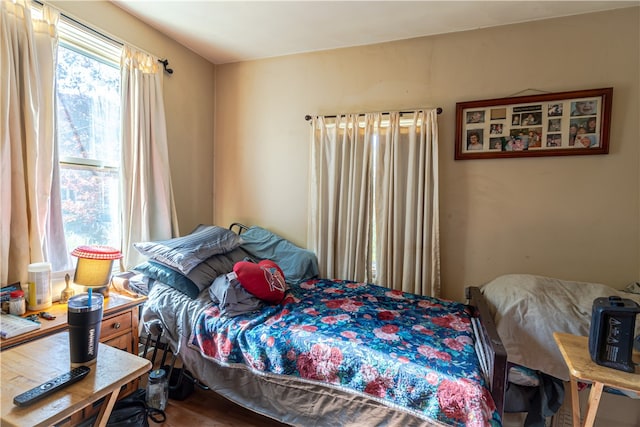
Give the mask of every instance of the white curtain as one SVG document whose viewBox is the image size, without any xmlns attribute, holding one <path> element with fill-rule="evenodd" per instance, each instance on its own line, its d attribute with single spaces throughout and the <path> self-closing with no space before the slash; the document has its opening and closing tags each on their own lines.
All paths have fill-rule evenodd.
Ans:
<svg viewBox="0 0 640 427">
<path fill-rule="evenodd" d="M 322 277 L 369 281 L 371 277 L 369 244 L 371 201 L 371 144 L 372 120 L 367 116 L 364 121 L 358 119 L 358 115 L 337 116 L 334 121 L 323 117 L 313 117 L 312 126 L 313 135 L 311 154 L 311 189 L 309 225 L 310 246 L 316 253 Z"/>
<path fill-rule="evenodd" d="M 43 20 L 32 20 L 30 3 L 23 0 L 0 0 L 0 127 L 1 131 L 0 166 L 1 221 L 0 226 L 0 283 L 27 282 L 27 264 L 48 260 L 48 253 L 54 251 L 49 245 L 65 243 L 45 239 L 47 229 L 61 227 L 61 223 L 55 224 L 56 218 L 50 214 L 51 198 L 60 195 L 52 193 L 57 164 L 54 155 L 55 140 L 54 93 L 55 66 L 58 41 L 57 28 L 59 13 L 45 4 L 43 8 Z"/>
<path fill-rule="evenodd" d="M 122 192 L 123 232 L 123 261 L 125 269 L 129 269 L 146 259 L 133 248 L 133 243 L 143 241 L 168 239 L 179 235 L 174 199 L 171 182 L 162 85 L 163 69 L 153 56 L 138 51 L 128 46 L 124 46 L 121 60 L 122 86 L 122 182 L 124 187 Z"/>
<path fill-rule="evenodd" d="M 392 284 L 393 289 L 429 296 L 440 296 L 439 214 L 438 193 L 438 177 L 437 110 L 419 111 L 408 117 L 393 113 L 389 114 L 389 126 L 380 128 L 379 142 L 376 146 L 376 154 L 381 167 L 376 168 L 375 192 L 376 208 L 376 284 Z"/>
<path fill-rule="evenodd" d="M 394 289 L 423 295 L 440 296 L 439 234 L 438 213 L 437 113 L 435 109 L 402 115 L 396 111 L 388 114 L 370 113 L 360 116 L 339 116 L 334 120 L 316 116 L 312 123 L 309 236 L 311 246 L 317 254 L 322 276 L 371 282 Z"/>
</svg>

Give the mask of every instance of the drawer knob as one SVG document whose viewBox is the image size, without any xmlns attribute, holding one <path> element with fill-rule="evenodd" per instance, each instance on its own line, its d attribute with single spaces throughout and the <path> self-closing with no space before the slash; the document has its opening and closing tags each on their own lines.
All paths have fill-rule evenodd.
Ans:
<svg viewBox="0 0 640 427">
<path fill-rule="evenodd" d="M 113 324 L 113 328 L 115 329 L 119 329 L 121 327 L 121 323 L 119 322 L 117 322 Z"/>
</svg>

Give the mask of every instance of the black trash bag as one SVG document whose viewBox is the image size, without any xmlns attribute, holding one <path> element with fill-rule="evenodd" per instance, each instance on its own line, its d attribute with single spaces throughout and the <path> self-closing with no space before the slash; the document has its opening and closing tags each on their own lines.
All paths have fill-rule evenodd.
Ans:
<svg viewBox="0 0 640 427">
<path fill-rule="evenodd" d="M 169 398 L 171 399 L 180 401 L 184 400 L 192 394 L 194 390 L 194 385 L 195 381 L 191 373 L 183 368 L 175 368 L 171 369 L 171 367 L 167 365 L 162 367 L 167 373 L 171 371 L 171 375 L 169 379 Z"/>
</svg>

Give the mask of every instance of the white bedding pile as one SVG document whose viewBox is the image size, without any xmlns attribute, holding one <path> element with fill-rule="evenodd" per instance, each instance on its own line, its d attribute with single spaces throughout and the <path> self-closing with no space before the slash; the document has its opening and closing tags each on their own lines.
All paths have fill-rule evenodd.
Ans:
<svg viewBox="0 0 640 427">
<path fill-rule="evenodd" d="M 616 296 L 633 300 L 640 304 L 640 295 L 620 291 L 602 284 L 561 280 L 554 278 L 525 274 L 511 274 L 501 276 L 484 285 L 481 289 L 493 309 L 498 332 L 506 349 L 509 361 L 547 374 L 566 381 L 569 381 L 569 372 L 553 338 L 553 332 L 564 332 L 588 337 L 594 298 Z M 640 322 L 636 322 L 636 337 L 640 332 Z"/>
</svg>

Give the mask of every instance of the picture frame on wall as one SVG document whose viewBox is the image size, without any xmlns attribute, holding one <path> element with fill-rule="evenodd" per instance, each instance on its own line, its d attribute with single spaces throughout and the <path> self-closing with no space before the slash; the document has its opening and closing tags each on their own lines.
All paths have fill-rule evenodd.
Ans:
<svg viewBox="0 0 640 427">
<path fill-rule="evenodd" d="M 456 125 L 455 160 L 527 157 L 607 154 L 609 149 L 609 136 L 613 88 L 602 88 L 585 90 L 551 93 L 465 102 L 457 102 L 456 107 Z"/>
</svg>

